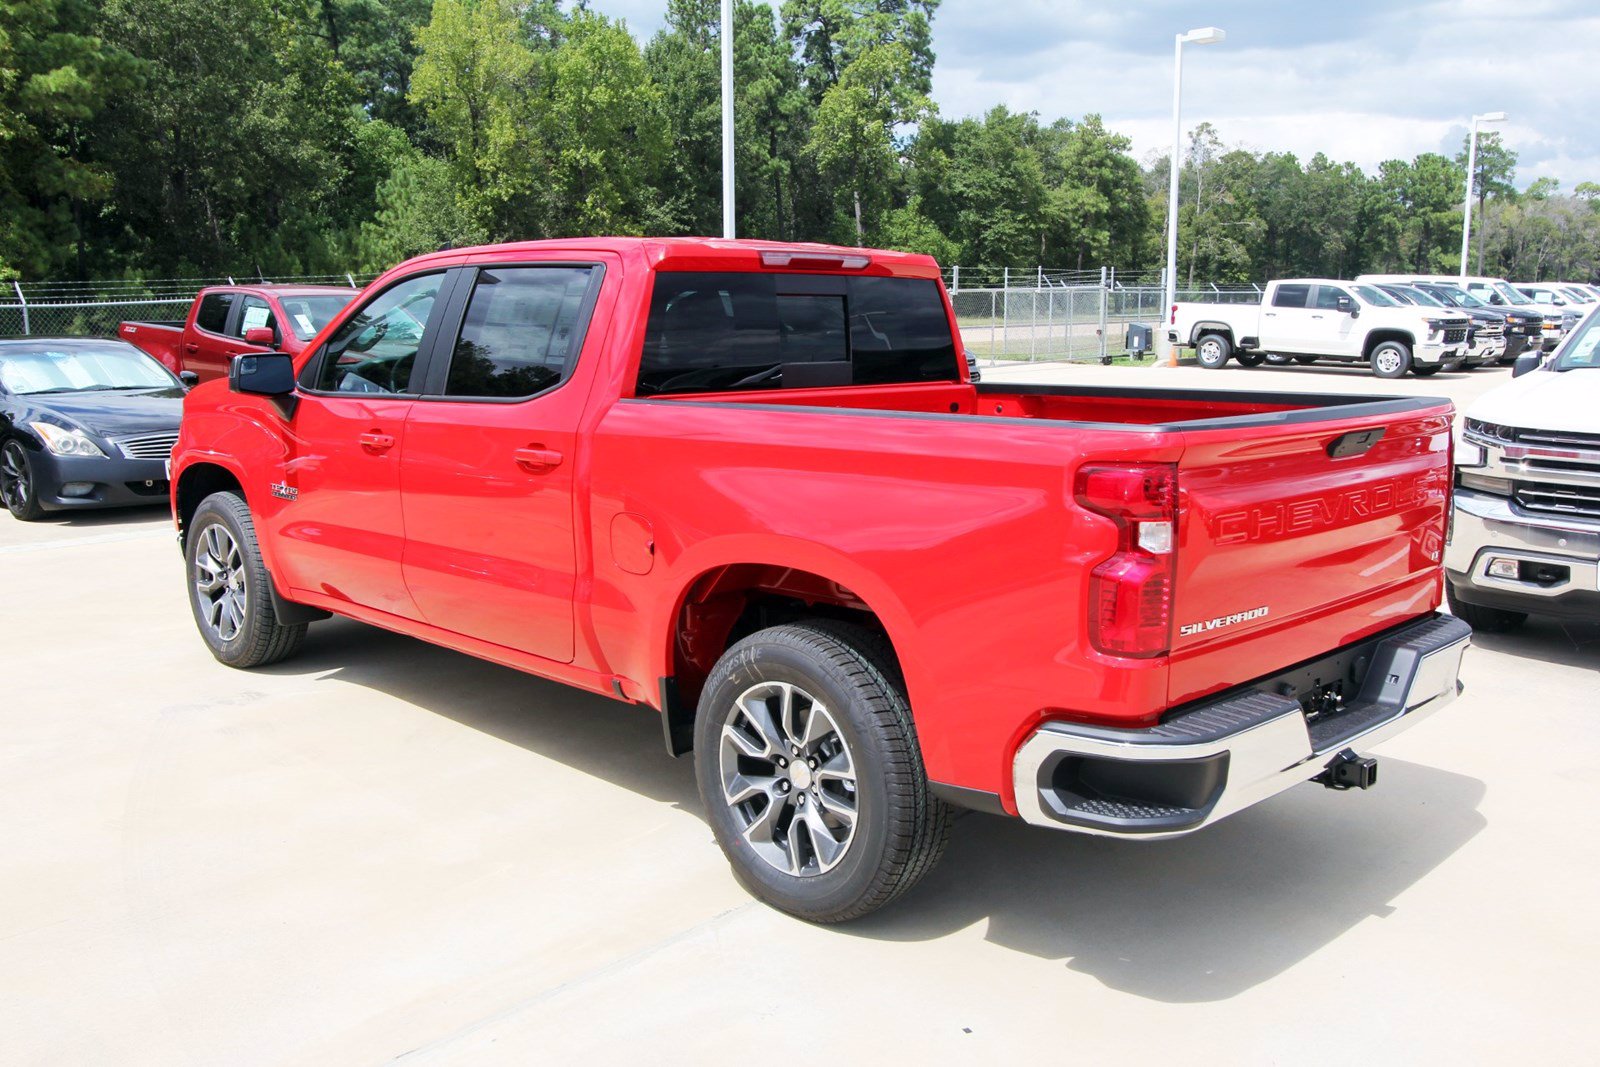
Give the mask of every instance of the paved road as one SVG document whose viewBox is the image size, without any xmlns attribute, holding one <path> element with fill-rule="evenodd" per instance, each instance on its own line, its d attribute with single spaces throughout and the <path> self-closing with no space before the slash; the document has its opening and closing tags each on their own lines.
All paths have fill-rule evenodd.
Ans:
<svg viewBox="0 0 1600 1067">
<path fill-rule="evenodd" d="M 689 764 L 666 759 L 652 715 L 350 622 L 317 624 L 300 659 L 254 674 L 215 665 L 194 634 L 165 517 L 145 511 L 25 526 L 0 516 L 0 665 L 0 1025 L 7 1064 L 163 1064 L 528 1063 L 585 1060 L 690 1063 L 1039 1060 L 1288 1063 L 1325 1055 L 1382 1063 L 1591 1062 L 1600 917 L 1588 899 L 1600 878 L 1600 847 L 1585 818 L 1600 794 L 1600 627 L 1534 623 L 1518 636 L 1481 638 L 1465 662 L 1466 697 L 1383 748 L 1378 789 L 1340 796 L 1307 784 L 1190 839 L 1145 845 L 1076 838 L 981 815 L 961 819 L 943 866 L 893 909 L 844 929 L 810 928 L 750 902 L 730 877 L 699 814 Z M 1090 369 L 1095 380 L 1172 383 L 1372 386 L 1303 372 Z M 1430 381 L 1430 392 L 1471 393 L 1496 373 Z M 1034 376 L 1080 380 L 1085 370 L 1034 370 Z"/>
</svg>

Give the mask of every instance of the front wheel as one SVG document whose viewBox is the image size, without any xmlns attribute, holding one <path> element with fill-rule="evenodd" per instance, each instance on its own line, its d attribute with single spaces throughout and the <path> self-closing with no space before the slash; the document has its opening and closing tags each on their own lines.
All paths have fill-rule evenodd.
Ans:
<svg viewBox="0 0 1600 1067">
<path fill-rule="evenodd" d="M 1243 366 L 1249 368 L 1255 367 L 1260 365 L 1265 361 L 1266 357 L 1264 353 L 1256 352 L 1245 352 L 1241 351 L 1235 355 L 1235 359 Z"/>
<path fill-rule="evenodd" d="M 9 439 L 0 448 L 0 495 L 11 514 L 20 521 L 35 521 L 45 513 L 38 499 L 37 487 L 27 450 L 19 440 Z"/>
<path fill-rule="evenodd" d="M 1370 355 L 1370 361 L 1373 373 L 1380 378 L 1395 379 L 1403 377 L 1412 366 L 1412 358 L 1410 350 L 1405 344 L 1395 341 L 1384 341 L 1374 347 Z"/>
<path fill-rule="evenodd" d="M 231 667 L 251 668 L 275 663 L 294 654 L 302 646 L 307 624 L 280 625 L 270 599 L 269 577 L 262 559 L 249 510 L 244 500 L 234 492 L 218 492 L 203 500 L 191 520 L 185 543 L 185 557 L 192 612 L 201 635 L 215 658 Z"/>
<path fill-rule="evenodd" d="M 1309 355 L 1294 356 L 1294 361 L 1302 365 L 1311 365 L 1317 363 L 1317 357 Z"/>
<path fill-rule="evenodd" d="M 902 680 L 887 641 L 870 630 L 825 619 L 764 629 L 732 645 L 713 668 L 698 703 L 695 742 L 696 778 L 712 830 L 740 883 L 755 896 L 778 909 L 814 922 L 838 922 L 861 917 L 895 899 L 923 877 L 943 852 L 948 838 L 950 811 L 929 789 Z"/>
<path fill-rule="evenodd" d="M 1451 613 L 1477 631 L 1488 633 L 1504 633 L 1520 628 L 1527 620 L 1529 614 L 1467 603 L 1458 599 L 1452 586 L 1447 583 L 1447 600 Z"/>
<path fill-rule="evenodd" d="M 1201 366 L 1210 369 L 1218 369 L 1224 366 L 1232 351 L 1232 345 L 1228 338 L 1216 333 L 1207 333 L 1198 340 L 1196 347 L 1197 360 Z"/>
</svg>

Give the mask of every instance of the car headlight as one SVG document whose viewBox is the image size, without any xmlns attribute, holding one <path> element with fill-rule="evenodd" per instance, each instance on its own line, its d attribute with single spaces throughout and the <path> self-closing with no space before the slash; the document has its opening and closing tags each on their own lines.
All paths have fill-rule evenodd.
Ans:
<svg viewBox="0 0 1600 1067">
<path fill-rule="evenodd" d="M 44 422 L 33 422 L 29 425 L 37 433 L 51 453 L 60 456 L 87 458 L 105 458 L 105 454 L 96 443 L 89 439 L 82 431 L 70 429 Z"/>
</svg>

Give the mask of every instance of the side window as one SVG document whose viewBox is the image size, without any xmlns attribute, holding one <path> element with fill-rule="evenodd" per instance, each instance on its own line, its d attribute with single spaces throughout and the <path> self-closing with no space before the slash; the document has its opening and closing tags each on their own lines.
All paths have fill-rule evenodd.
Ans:
<svg viewBox="0 0 1600 1067">
<path fill-rule="evenodd" d="M 1322 310 L 1338 310 L 1341 298 L 1349 301 L 1349 296 L 1343 290 L 1330 286 L 1317 286 L 1317 309 Z"/>
<path fill-rule="evenodd" d="M 579 321 L 591 279 L 592 267 L 495 267 L 480 270 L 467 303 L 460 334 L 454 346 L 444 392 L 452 397 L 527 398 L 563 382 L 579 352 L 584 324 Z"/>
<path fill-rule="evenodd" d="M 313 389 L 329 392 L 372 393 L 401 393 L 410 391 L 416 357 L 445 275 L 440 272 L 410 277 L 380 293 L 341 326 L 325 345 Z"/>
<path fill-rule="evenodd" d="M 260 297 L 245 295 L 241 298 L 241 312 L 237 323 L 231 335 L 242 339 L 248 330 L 269 325 L 274 331 L 275 336 L 278 335 L 278 326 L 267 302 Z"/>
<path fill-rule="evenodd" d="M 1280 284 L 1275 291 L 1272 306 L 1288 308 L 1306 308 L 1311 286 L 1303 284 Z"/>
<path fill-rule="evenodd" d="M 195 321 L 196 327 L 211 333 L 223 335 L 235 295 L 230 293 L 210 293 L 202 297 Z"/>
</svg>

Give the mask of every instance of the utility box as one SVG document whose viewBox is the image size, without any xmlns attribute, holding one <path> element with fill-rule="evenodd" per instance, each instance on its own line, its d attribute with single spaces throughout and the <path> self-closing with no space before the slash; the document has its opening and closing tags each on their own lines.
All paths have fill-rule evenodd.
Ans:
<svg viewBox="0 0 1600 1067">
<path fill-rule="evenodd" d="M 1125 346 L 1129 354 L 1137 360 L 1141 360 L 1146 352 L 1150 350 L 1152 337 L 1152 328 L 1146 324 L 1138 323 L 1129 323 L 1126 329 Z"/>
</svg>

